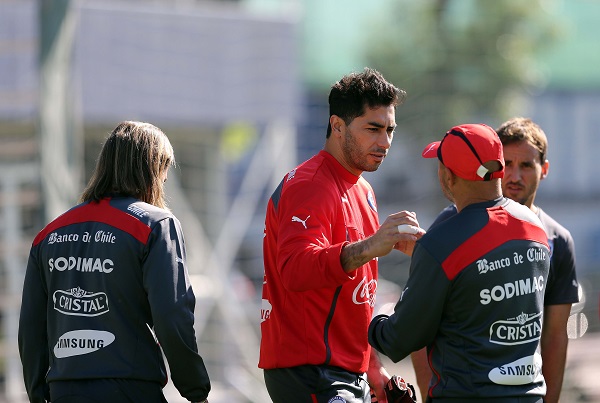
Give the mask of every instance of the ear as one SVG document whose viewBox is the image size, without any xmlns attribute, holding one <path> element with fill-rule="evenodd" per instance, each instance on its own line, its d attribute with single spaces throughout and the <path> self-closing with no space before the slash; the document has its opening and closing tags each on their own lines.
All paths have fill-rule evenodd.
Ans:
<svg viewBox="0 0 600 403">
<path fill-rule="evenodd" d="M 449 169 L 439 161 L 438 162 L 438 173 L 440 180 L 444 181 L 447 185 L 454 185 L 456 178 L 452 171 Z"/>
<path fill-rule="evenodd" d="M 345 127 L 345 123 L 343 119 L 336 115 L 331 115 L 330 118 L 330 123 L 332 130 L 332 134 L 336 135 L 337 136 L 341 135 L 342 132 Z"/>
<path fill-rule="evenodd" d="M 545 179 L 547 177 L 549 170 L 549 161 L 547 160 L 546 159 L 542 165 L 541 174 L 541 179 Z"/>
<path fill-rule="evenodd" d="M 455 186 L 459 177 L 453 173 L 450 169 L 444 166 L 444 168 L 446 171 L 447 172 L 448 184 L 453 187 Z"/>
</svg>

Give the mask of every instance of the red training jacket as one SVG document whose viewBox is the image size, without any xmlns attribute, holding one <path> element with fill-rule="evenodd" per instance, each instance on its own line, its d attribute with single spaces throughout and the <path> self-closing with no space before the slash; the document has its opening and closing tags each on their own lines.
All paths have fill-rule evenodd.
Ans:
<svg viewBox="0 0 600 403">
<path fill-rule="evenodd" d="M 263 246 L 265 267 L 261 316 L 261 342 L 259 367 L 265 369 L 289 367 L 308 364 L 337 366 L 353 372 L 365 372 L 368 368 L 370 349 L 367 338 L 367 330 L 372 317 L 377 285 L 377 259 L 372 260 L 348 275 L 341 268 L 340 255 L 343 245 L 366 238 L 375 233 L 379 224 L 373 190 L 366 180 L 349 172 L 329 153 L 322 151 L 286 175 L 268 202 Z"/>
</svg>

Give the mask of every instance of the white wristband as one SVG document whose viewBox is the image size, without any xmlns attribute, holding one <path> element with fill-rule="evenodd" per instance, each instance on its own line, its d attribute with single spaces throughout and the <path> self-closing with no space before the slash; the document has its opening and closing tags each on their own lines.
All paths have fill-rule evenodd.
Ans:
<svg viewBox="0 0 600 403">
<path fill-rule="evenodd" d="M 398 231 L 399 233 L 418 234 L 419 232 L 419 228 L 415 226 L 406 224 L 401 224 L 403 225 L 398 225 Z"/>
</svg>

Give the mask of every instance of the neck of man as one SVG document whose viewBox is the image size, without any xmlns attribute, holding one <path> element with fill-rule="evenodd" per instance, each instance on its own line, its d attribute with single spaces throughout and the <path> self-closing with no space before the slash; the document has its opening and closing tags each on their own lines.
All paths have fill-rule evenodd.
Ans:
<svg viewBox="0 0 600 403">
<path fill-rule="evenodd" d="M 501 179 L 493 179 L 490 181 L 469 181 L 459 178 L 453 191 L 454 199 L 458 212 L 460 211 L 469 205 L 477 203 L 489 201 L 497 199 L 502 196 L 501 183 Z"/>
</svg>

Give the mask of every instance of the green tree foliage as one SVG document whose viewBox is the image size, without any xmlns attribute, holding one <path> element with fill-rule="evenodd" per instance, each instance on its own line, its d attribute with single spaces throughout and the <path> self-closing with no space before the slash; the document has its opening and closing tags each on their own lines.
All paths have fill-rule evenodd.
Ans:
<svg viewBox="0 0 600 403">
<path fill-rule="evenodd" d="M 411 135 L 437 138 L 453 125 L 469 122 L 481 122 L 494 125 L 514 114 L 522 113 L 518 100 L 525 94 L 534 93 L 544 86 L 544 75 L 535 62 L 535 54 L 543 48 L 551 46 L 559 36 L 557 21 L 549 9 L 552 0 L 396 0 L 387 14 L 374 25 L 370 32 L 366 57 L 370 65 L 378 69 L 390 80 L 407 91 L 408 96 L 397 117 L 401 132 Z"/>
</svg>

